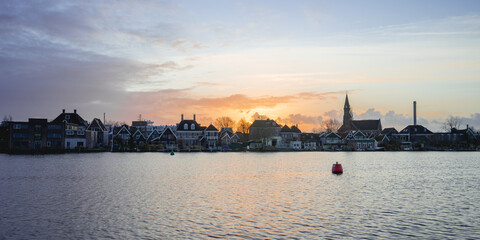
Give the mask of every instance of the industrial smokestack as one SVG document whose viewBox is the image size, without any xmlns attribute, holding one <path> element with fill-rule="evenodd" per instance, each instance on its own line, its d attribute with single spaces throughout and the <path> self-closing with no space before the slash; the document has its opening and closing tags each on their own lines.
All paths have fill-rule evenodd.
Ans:
<svg viewBox="0 0 480 240">
<path fill-rule="evenodd" d="M 413 104 L 413 109 L 414 113 L 413 111 L 414 117 L 413 115 L 414 125 L 417 125 L 417 121 L 416 108 L 416 101 L 414 101 Z"/>
</svg>

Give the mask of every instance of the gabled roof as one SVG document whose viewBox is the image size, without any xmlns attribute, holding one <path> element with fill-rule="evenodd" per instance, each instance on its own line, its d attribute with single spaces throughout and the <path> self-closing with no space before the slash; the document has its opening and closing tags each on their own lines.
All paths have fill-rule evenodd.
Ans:
<svg viewBox="0 0 480 240">
<path fill-rule="evenodd" d="M 343 132 L 341 133 L 337 133 L 337 134 L 341 139 L 345 139 L 346 138 L 350 135 L 351 135 L 351 134 L 347 132 Z"/>
<path fill-rule="evenodd" d="M 361 131 L 357 131 L 353 132 L 353 135 L 352 136 L 354 137 L 359 134 L 360 134 L 364 137 L 366 137 L 368 136 Z"/>
<path fill-rule="evenodd" d="M 398 133 L 398 132 L 395 128 L 391 127 L 393 128 L 384 128 L 381 133 L 383 135 L 399 134 Z"/>
<path fill-rule="evenodd" d="M 399 132 L 402 134 L 413 134 L 411 135 L 420 134 L 433 134 L 431 131 L 421 125 L 410 125 L 406 127 L 401 131 Z"/>
<path fill-rule="evenodd" d="M 273 120 L 268 119 L 266 120 L 255 120 L 250 127 L 250 128 L 255 127 L 263 127 L 261 128 L 270 127 L 281 127 Z"/>
<path fill-rule="evenodd" d="M 334 132 L 329 132 L 331 133 L 326 134 L 325 137 L 328 138 L 334 137 L 341 138 L 342 138 L 340 135 Z"/>
<path fill-rule="evenodd" d="M 177 131 L 199 131 L 203 130 L 198 123 L 194 120 L 183 120 L 178 124 L 177 125 Z M 195 129 L 193 130 L 191 130 L 191 125 L 194 124 Z M 184 128 L 185 124 L 187 124 L 187 129 Z"/>
<path fill-rule="evenodd" d="M 132 136 L 135 136 L 139 134 L 144 137 L 145 137 L 144 134 L 139 130 L 141 129 L 136 129 L 136 130 Z"/>
<path fill-rule="evenodd" d="M 451 131 L 452 134 L 468 134 L 474 136 L 475 134 L 470 128 L 466 129 L 468 128 L 464 129 L 460 129 L 452 128 Z"/>
<path fill-rule="evenodd" d="M 86 121 L 78 114 L 76 112 L 72 113 L 67 113 L 63 112 L 52 121 L 49 123 L 59 124 L 63 123 L 63 122 L 75 124 L 87 127 L 88 126 L 87 121 Z"/>
<path fill-rule="evenodd" d="M 294 124 L 290 129 L 292 130 L 290 131 L 297 133 L 301 133 L 300 129 L 296 126 Z"/>
<path fill-rule="evenodd" d="M 166 133 L 170 132 L 175 138 L 176 139 L 177 137 L 173 130 L 169 127 L 166 127 L 163 132 L 162 132 L 158 138 L 160 138 Z"/>
<path fill-rule="evenodd" d="M 381 130 L 381 123 L 380 119 L 376 120 L 352 120 L 352 124 L 359 130 L 364 130 L 362 131 L 368 130 L 366 131 L 377 130 Z"/>
<path fill-rule="evenodd" d="M 159 135 L 162 133 L 158 132 L 160 131 L 156 129 L 158 128 L 154 128 L 154 129 L 148 136 L 148 140 L 149 138 L 150 140 L 154 133 L 155 135 L 155 133 Z"/>
<path fill-rule="evenodd" d="M 389 142 L 390 140 L 387 135 L 379 135 L 375 137 L 375 140 L 378 142 Z"/>
<path fill-rule="evenodd" d="M 96 118 L 94 118 L 87 128 L 87 130 L 90 130 L 95 127 L 101 129 L 103 131 L 108 131 L 105 126 L 100 119 Z"/>
<path fill-rule="evenodd" d="M 231 127 L 227 127 L 225 128 L 221 128 L 220 133 L 220 134 L 224 134 L 226 132 L 233 133 L 233 129 Z"/>
<path fill-rule="evenodd" d="M 141 133 L 138 140 L 136 139 L 134 140 L 138 141 L 141 140 L 146 141 L 147 140 L 145 136 L 142 134 Z"/>
<path fill-rule="evenodd" d="M 301 133 L 301 132 L 298 128 L 298 127 L 294 125 L 293 124 L 291 128 L 289 127 L 287 126 L 289 125 L 285 125 L 284 128 L 283 126 L 280 132 L 283 133 L 289 132 L 294 133 Z"/>
<path fill-rule="evenodd" d="M 218 129 L 216 128 L 211 124 L 206 128 L 206 131 L 217 131 L 218 133 Z"/>
<path fill-rule="evenodd" d="M 115 127 L 114 129 L 114 133 L 113 133 L 115 136 L 121 133 L 121 132 L 125 132 L 129 134 L 130 136 L 131 134 L 131 132 L 129 130 L 127 125 L 123 125 L 119 127 Z"/>
<path fill-rule="evenodd" d="M 283 132 L 289 132 L 292 130 L 286 125 L 282 127 L 280 132 L 282 133 Z"/>
</svg>

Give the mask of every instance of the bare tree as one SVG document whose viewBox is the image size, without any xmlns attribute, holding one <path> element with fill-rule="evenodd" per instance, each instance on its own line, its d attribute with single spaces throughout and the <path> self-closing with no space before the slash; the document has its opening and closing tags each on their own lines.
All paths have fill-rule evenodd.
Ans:
<svg viewBox="0 0 480 240">
<path fill-rule="evenodd" d="M 445 120 L 447 121 L 445 122 L 443 127 L 445 131 L 451 131 L 452 128 L 460 129 L 462 122 L 460 118 L 459 117 L 455 117 L 451 116 Z"/>
<path fill-rule="evenodd" d="M 322 127 L 325 131 L 330 132 L 335 132 L 340 128 L 341 124 L 337 119 L 329 119 L 325 121 L 324 121 L 322 125 Z"/>
<path fill-rule="evenodd" d="M 225 128 L 233 128 L 235 122 L 229 117 L 227 116 L 223 116 L 216 119 L 214 124 L 218 129 Z"/>
<path fill-rule="evenodd" d="M 4 122 L 13 121 L 13 117 L 10 115 L 7 116 L 6 114 L 3 119 Z"/>
<path fill-rule="evenodd" d="M 251 123 L 248 122 L 244 119 L 246 118 L 242 118 L 238 121 L 237 126 L 237 131 L 242 133 L 244 134 L 248 134 L 249 132 L 249 128 L 251 124 Z"/>
</svg>

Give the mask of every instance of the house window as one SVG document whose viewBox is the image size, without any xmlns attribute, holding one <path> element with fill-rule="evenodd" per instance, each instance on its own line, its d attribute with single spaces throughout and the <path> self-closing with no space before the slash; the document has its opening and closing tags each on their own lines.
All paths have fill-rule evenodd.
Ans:
<svg viewBox="0 0 480 240">
<path fill-rule="evenodd" d="M 13 136 L 13 138 L 28 138 L 28 134 L 22 133 L 14 133 Z"/>
<path fill-rule="evenodd" d="M 41 125 L 35 125 L 35 131 L 41 131 Z"/>
<path fill-rule="evenodd" d="M 74 135 L 74 131 L 72 130 L 67 130 L 66 133 L 66 135 Z"/>
<path fill-rule="evenodd" d="M 188 128 L 188 124 L 186 122 L 184 125 L 184 130 L 187 130 Z"/>
<path fill-rule="evenodd" d="M 61 138 L 61 134 L 55 133 L 51 134 L 53 133 L 49 133 L 47 136 L 47 138 Z"/>
<path fill-rule="evenodd" d="M 65 115 L 65 119 L 67 120 L 70 119 L 70 115 Z"/>
<path fill-rule="evenodd" d="M 195 126 L 192 122 L 191 126 L 191 130 L 195 130 Z"/>
<path fill-rule="evenodd" d="M 60 130 L 61 129 L 61 125 L 48 125 L 47 128 L 53 130 Z"/>
<path fill-rule="evenodd" d="M 13 127 L 15 129 L 21 129 L 22 128 L 21 124 L 14 124 Z"/>
<path fill-rule="evenodd" d="M 82 130 L 78 130 L 77 133 L 77 135 L 85 135 L 85 132 Z"/>
<path fill-rule="evenodd" d="M 137 141 L 140 137 L 140 135 L 137 135 L 136 138 Z"/>
<path fill-rule="evenodd" d="M 51 142 L 49 141 L 47 141 L 47 145 L 46 143 L 47 147 L 51 147 Z"/>
</svg>

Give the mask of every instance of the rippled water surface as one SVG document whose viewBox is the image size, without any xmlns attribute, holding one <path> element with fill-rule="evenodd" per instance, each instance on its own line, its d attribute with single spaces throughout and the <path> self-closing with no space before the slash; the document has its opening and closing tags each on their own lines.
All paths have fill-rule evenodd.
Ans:
<svg viewBox="0 0 480 240">
<path fill-rule="evenodd" d="M 162 153 L 121 153 L 73 154 L 33 156 L 29 155 L 0 155 L 0 239 L 83 239 L 87 238 L 144 239 L 231 238 L 249 239 L 278 238 L 282 239 L 345 238 L 412 238 L 449 238 L 464 239 L 480 237 L 480 152 L 417 152 L 353 153 L 299 152 L 295 153 L 178 153 L 174 156 Z M 344 175 L 331 175 L 331 166 L 336 160 L 343 164 Z"/>
</svg>

